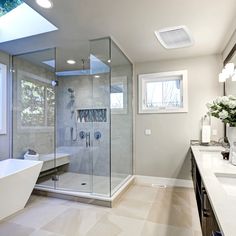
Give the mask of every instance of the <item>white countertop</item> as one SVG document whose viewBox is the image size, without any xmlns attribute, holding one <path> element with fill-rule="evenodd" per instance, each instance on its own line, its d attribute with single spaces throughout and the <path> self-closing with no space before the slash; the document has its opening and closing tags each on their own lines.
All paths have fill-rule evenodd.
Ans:
<svg viewBox="0 0 236 236">
<path fill-rule="evenodd" d="M 236 196 L 230 196 L 223 187 L 220 182 L 216 177 L 215 173 L 220 173 L 231 174 L 236 175 L 236 167 L 229 163 L 229 161 L 224 160 L 220 152 L 224 148 L 215 146 L 191 146 L 195 159 L 208 195 L 211 204 L 219 225 L 224 236 L 236 236 Z M 219 149 L 219 152 L 213 152 L 217 149 Z"/>
</svg>

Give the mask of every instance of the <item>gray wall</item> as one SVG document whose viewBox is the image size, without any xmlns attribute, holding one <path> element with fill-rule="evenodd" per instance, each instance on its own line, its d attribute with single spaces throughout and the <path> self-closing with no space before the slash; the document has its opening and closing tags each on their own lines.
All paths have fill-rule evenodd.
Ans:
<svg viewBox="0 0 236 236">
<path fill-rule="evenodd" d="M 135 65 L 135 78 L 134 76 L 136 109 L 135 116 L 135 173 L 139 175 L 154 176 L 170 178 L 190 179 L 190 165 L 189 148 L 191 139 L 199 139 L 200 135 L 200 120 L 207 110 L 205 104 L 223 93 L 222 85 L 218 81 L 218 74 L 222 67 L 222 61 L 220 56 L 216 55 L 203 57 L 155 62 L 140 63 Z M 137 88 L 138 74 L 147 73 L 182 70 L 188 69 L 188 98 L 189 108 L 188 113 L 156 114 L 137 114 L 138 99 Z M 216 140 L 223 135 L 223 126 L 220 122 L 213 118 L 213 129 L 217 129 L 218 135 L 212 138 Z M 144 131 L 147 128 L 152 130 L 151 136 L 145 136 Z"/>
<path fill-rule="evenodd" d="M 80 76 L 62 77 L 58 78 L 59 81 L 57 103 L 57 151 L 67 153 L 71 155 L 70 162 L 69 171 L 78 173 L 87 174 L 102 175 L 109 176 L 110 168 L 110 159 L 109 146 L 110 136 L 109 127 L 110 129 L 109 120 L 109 74 L 101 74 L 99 79 L 91 76 Z M 107 122 L 86 122 L 82 123 L 77 121 L 77 110 L 84 109 L 94 109 L 93 108 L 102 109 L 107 108 Z M 80 139 L 79 134 L 81 131 L 90 132 L 91 138 L 91 142 L 93 142 L 93 149 L 89 148 L 86 148 L 85 139 Z M 71 141 L 70 128 L 77 129 L 77 138 Z M 67 88 L 72 88 L 74 91 L 74 104 L 71 103 L 70 95 Z M 94 140 L 94 132 L 100 131 L 102 136 L 100 140 Z M 71 110 L 71 109 L 75 111 L 72 117 Z"/>
<path fill-rule="evenodd" d="M 7 134 L 0 134 L 0 160 L 10 158 L 10 119 L 10 101 L 11 94 L 10 87 L 10 75 L 8 71 L 7 83 Z M 9 72 L 10 59 L 9 55 L 5 53 L 1 52 L 0 53 L 0 63 L 6 64 Z"/>
</svg>

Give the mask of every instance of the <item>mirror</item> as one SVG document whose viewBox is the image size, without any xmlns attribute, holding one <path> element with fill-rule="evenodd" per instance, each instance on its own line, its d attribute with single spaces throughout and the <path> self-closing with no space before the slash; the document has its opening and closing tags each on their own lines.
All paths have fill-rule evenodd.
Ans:
<svg viewBox="0 0 236 236">
<path fill-rule="evenodd" d="M 236 81 L 232 81 L 231 77 L 230 79 L 227 79 L 225 83 L 225 95 L 235 95 L 236 97 Z M 231 62 L 235 64 L 236 67 L 236 43 L 233 48 L 230 52 L 226 59 L 225 58 L 224 65 L 226 65 L 227 63 L 231 63 Z"/>
</svg>

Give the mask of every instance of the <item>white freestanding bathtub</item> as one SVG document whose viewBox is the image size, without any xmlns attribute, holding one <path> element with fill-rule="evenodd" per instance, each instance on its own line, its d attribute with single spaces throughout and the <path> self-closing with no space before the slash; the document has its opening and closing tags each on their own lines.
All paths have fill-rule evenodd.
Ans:
<svg viewBox="0 0 236 236">
<path fill-rule="evenodd" d="M 24 208 L 30 196 L 39 175 L 43 162 L 39 161 L 24 160 L 14 159 L 9 159 L 0 161 L 0 220 Z"/>
</svg>

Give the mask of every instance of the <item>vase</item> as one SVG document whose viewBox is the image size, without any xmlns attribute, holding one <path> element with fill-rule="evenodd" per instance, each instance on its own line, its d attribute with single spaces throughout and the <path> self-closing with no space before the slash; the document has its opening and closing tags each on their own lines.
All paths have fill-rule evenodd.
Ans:
<svg viewBox="0 0 236 236">
<path fill-rule="evenodd" d="M 227 137 L 230 145 L 230 149 L 229 160 L 233 165 L 236 165 L 236 127 L 229 127 L 231 126 L 227 127 Z"/>
</svg>

